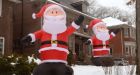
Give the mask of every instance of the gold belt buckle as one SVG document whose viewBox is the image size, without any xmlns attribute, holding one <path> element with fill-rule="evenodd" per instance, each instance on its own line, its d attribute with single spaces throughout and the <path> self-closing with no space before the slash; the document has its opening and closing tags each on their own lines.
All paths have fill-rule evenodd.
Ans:
<svg viewBox="0 0 140 75">
<path fill-rule="evenodd" d="M 106 45 L 103 45 L 103 48 L 106 48 Z"/>
<path fill-rule="evenodd" d="M 57 44 L 57 40 L 51 40 L 51 44 Z"/>
</svg>

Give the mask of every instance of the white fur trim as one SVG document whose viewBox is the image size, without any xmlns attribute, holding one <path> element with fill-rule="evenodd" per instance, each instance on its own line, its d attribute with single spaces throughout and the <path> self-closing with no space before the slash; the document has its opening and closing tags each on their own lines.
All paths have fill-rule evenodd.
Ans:
<svg viewBox="0 0 140 75">
<path fill-rule="evenodd" d="M 39 51 L 40 54 L 42 50 L 43 51 L 55 49 L 59 51 L 63 51 L 67 53 L 68 55 L 69 53 L 68 49 L 64 48 L 56 47 L 44 47 L 46 48 L 41 48 Z"/>
<path fill-rule="evenodd" d="M 114 38 L 116 36 L 115 33 L 111 32 L 111 34 Z"/>
<path fill-rule="evenodd" d="M 101 55 L 96 56 L 98 55 L 92 57 L 104 57 Z"/>
<path fill-rule="evenodd" d="M 99 48 L 97 49 L 93 49 L 93 51 L 99 51 L 106 50 L 110 50 L 110 48 Z"/>
<path fill-rule="evenodd" d="M 105 25 L 106 27 L 106 23 L 102 22 L 100 22 L 98 23 L 94 25 L 93 26 L 94 29 L 96 26 Z"/>
<path fill-rule="evenodd" d="M 76 24 L 74 23 L 76 22 L 72 22 L 72 26 L 76 29 L 79 29 L 81 27 L 79 26 Z"/>
<path fill-rule="evenodd" d="M 86 30 L 89 26 L 90 25 L 86 25 Z"/>
<path fill-rule="evenodd" d="M 48 62 L 61 62 L 67 64 L 67 61 L 61 60 L 43 60 L 43 62 L 42 60 L 40 64 Z"/>
<path fill-rule="evenodd" d="M 36 19 L 36 14 L 34 12 L 32 15 L 33 20 L 34 19 Z"/>
<path fill-rule="evenodd" d="M 88 39 L 91 43 L 92 46 L 93 44 L 92 39 Z"/>
<path fill-rule="evenodd" d="M 97 56 L 97 55 L 93 57 L 108 57 L 108 55 L 101 55 Z"/>
<path fill-rule="evenodd" d="M 30 42 L 35 42 L 36 40 L 35 35 L 33 33 L 29 33 L 31 34 L 27 34 L 32 38 L 32 41 Z"/>
</svg>

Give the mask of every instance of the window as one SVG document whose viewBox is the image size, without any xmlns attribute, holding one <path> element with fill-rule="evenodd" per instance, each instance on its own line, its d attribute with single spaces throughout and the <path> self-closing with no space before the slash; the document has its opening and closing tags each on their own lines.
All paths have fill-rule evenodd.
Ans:
<svg viewBox="0 0 140 75">
<path fill-rule="evenodd" d="M 78 2 L 72 3 L 71 6 L 72 6 L 77 10 L 82 12 L 82 2 L 80 1 Z"/>
<path fill-rule="evenodd" d="M 130 57 L 132 54 L 132 47 L 133 46 L 129 45 L 129 51 Z"/>
<path fill-rule="evenodd" d="M 4 38 L 5 37 L 0 37 L 0 55 L 4 55 L 4 40 L 5 42 Z"/>
<path fill-rule="evenodd" d="M 0 18 L 2 14 L 2 0 L 0 0 Z"/>
<path fill-rule="evenodd" d="M 131 57 L 132 56 L 134 56 L 135 58 L 136 54 L 136 47 L 134 46 L 133 45 L 131 49 L 132 49 Z"/>
<path fill-rule="evenodd" d="M 128 55 L 129 55 L 129 46 L 126 46 L 125 49 L 125 54 Z"/>
<path fill-rule="evenodd" d="M 125 28 L 124 31 L 125 38 L 126 37 L 130 36 L 129 35 L 129 28 Z"/>
<path fill-rule="evenodd" d="M 136 43 L 135 42 L 125 41 L 124 45 L 125 43 L 125 52 L 126 56 L 130 56 L 135 57 L 136 55 Z"/>
<path fill-rule="evenodd" d="M 132 28 L 131 31 L 130 35 L 132 36 L 130 37 L 136 39 L 136 35 L 135 28 Z"/>
<path fill-rule="evenodd" d="M 112 56 L 113 51 L 112 47 L 111 49 L 110 47 L 110 53 Z"/>
</svg>

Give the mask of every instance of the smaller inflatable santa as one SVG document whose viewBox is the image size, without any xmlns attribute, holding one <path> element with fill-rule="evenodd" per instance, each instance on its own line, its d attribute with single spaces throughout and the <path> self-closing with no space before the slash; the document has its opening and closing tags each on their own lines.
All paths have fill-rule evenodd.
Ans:
<svg viewBox="0 0 140 75">
<path fill-rule="evenodd" d="M 112 66 L 113 62 L 111 58 L 110 60 L 110 55 L 111 57 L 110 53 L 109 40 L 113 38 L 114 36 L 115 38 L 115 35 L 112 31 L 110 35 L 109 33 L 109 30 L 107 28 L 106 23 L 105 23 L 100 19 L 94 19 L 90 22 L 90 26 L 89 24 L 88 29 L 92 29 L 95 35 L 94 35 L 85 43 L 88 44 L 92 44 L 93 46 L 92 54 L 93 58 L 92 61 L 94 62 L 92 63 L 98 66 L 104 66 L 102 65 L 108 66 L 106 65 L 111 64 Z"/>
<path fill-rule="evenodd" d="M 35 40 L 40 40 L 41 46 L 39 50 L 41 62 L 39 66 L 37 66 L 34 70 L 33 75 L 72 75 L 73 73 L 72 68 L 71 68 L 66 65 L 67 63 L 67 55 L 69 54 L 68 47 L 68 37 L 79 28 L 82 23 L 84 19 L 84 17 L 82 16 L 80 16 L 72 22 L 72 23 L 67 29 L 66 22 L 66 14 L 62 7 L 59 6 L 54 4 L 45 4 L 41 9 L 39 13 L 35 14 L 34 14 L 31 16 L 35 19 L 38 18 L 43 17 L 43 24 L 42 29 L 39 30 L 26 36 L 22 39 L 22 43 L 29 43 L 37 41 Z"/>
</svg>

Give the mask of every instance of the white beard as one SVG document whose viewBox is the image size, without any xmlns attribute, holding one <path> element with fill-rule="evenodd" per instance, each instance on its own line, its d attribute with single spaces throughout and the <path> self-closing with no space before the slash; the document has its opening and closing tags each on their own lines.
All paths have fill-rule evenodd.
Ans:
<svg viewBox="0 0 140 75">
<path fill-rule="evenodd" d="M 45 32 L 52 34 L 58 34 L 63 32 L 66 31 L 67 27 L 66 26 L 66 20 L 65 16 L 45 16 L 43 22 L 43 27 L 42 27 Z"/>
<path fill-rule="evenodd" d="M 108 31 L 101 32 L 97 31 L 96 30 L 96 34 L 95 34 L 98 39 L 104 41 L 104 42 L 110 39 L 110 36 Z"/>
</svg>

